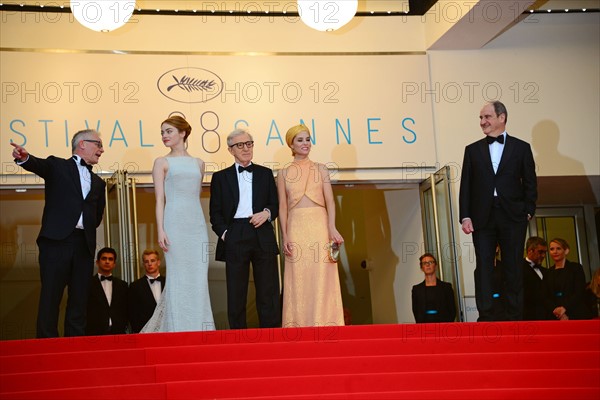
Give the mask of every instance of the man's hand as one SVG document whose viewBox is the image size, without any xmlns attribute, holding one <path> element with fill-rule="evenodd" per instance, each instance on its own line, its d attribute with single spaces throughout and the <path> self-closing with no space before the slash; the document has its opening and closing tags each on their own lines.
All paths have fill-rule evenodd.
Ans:
<svg viewBox="0 0 600 400">
<path fill-rule="evenodd" d="M 465 218 L 462 223 L 462 229 L 465 234 L 471 234 L 474 230 L 472 222 L 470 218 Z"/>
<path fill-rule="evenodd" d="M 250 219 L 250 223 L 256 228 L 258 228 L 267 221 L 270 215 L 268 211 L 262 211 L 252 215 Z"/>
<path fill-rule="evenodd" d="M 29 158 L 29 154 L 25 148 L 13 142 L 10 142 L 10 145 L 14 147 L 12 154 L 13 158 L 19 161 L 25 161 Z"/>
</svg>

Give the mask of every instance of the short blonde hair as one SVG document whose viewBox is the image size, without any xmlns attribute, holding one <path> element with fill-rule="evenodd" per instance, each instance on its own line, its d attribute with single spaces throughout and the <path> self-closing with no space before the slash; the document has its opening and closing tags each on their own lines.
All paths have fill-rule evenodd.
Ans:
<svg viewBox="0 0 600 400">
<path fill-rule="evenodd" d="M 145 256 L 148 256 L 153 254 L 156 255 L 157 259 L 161 260 L 160 259 L 160 255 L 157 250 L 153 249 L 147 249 L 143 251 L 142 258 Z"/>
</svg>

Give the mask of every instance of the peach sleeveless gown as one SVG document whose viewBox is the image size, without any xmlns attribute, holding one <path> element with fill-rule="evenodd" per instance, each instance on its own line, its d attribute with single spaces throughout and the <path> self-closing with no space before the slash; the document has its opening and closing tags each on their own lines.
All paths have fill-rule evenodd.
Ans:
<svg viewBox="0 0 600 400">
<path fill-rule="evenodd" d="M 317 164 L 308 159 L 299 162 L 295 161 L 286 169 L 285 185 L 288 203 L 288 238 L 294 244 L 292 255 L 285 258 L 282 327 L 344 326 L 342 299 L 337 263 L 329 262 L 327 246 L 329 239 L 327 212 L 323 192 L 323 182 Z M 313 207 L 295 207 L 304 195 L 317 204 Z"/>
</svg>

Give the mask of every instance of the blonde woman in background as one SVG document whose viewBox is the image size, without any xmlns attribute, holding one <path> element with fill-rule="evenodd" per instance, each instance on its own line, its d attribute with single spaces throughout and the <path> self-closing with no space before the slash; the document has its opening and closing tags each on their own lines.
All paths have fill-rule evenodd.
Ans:
<svg viewBox="0 0 600 400">
<path fill-rule="evenodd" d="M 344 318 L 337 262 L 330 257 L 330 242 L 341 246 L 343 239 L 335 225 L 335 204 L 328 171 L 325 165 L 313 162 L 308 158 L 311 149 L 310 130 L 303 124 L 290 128 L 286 135 L 286 142 L 292 151 L 293 161 L 278 174 L 279 215 L 283 238 L 283 250 L 285 257 L 282 327 L 311 326 L 344 326 Z"/>
<path fill-rule="evenodd" d="M 548 298 L 549 306 L 548 308 L 558 320 L 581 319 L 585 318 L 584 292 L 586 284 L 584 270 L 581 264 L 568 260 L 567 257 L 570 251 L 570 247 L 566 240 L 559 238 L 553 238 L 549 243 L 549 252 L 554 264 L 550 268 L 547 275 L 544 279 L 544 285 L 546 289 Z"/>
</svg>

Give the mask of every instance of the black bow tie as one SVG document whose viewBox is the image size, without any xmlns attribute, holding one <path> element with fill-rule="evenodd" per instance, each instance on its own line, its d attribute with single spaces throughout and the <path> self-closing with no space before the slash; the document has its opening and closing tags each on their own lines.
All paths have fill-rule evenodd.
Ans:
<svg viewBox="0 0 600 400">
<path fill-rule="evenodd" d="M 149 283 L 152 284 L 157 281 L 159 281 L 159 280 L 158 276 L 157 278 L 148 278 Z"/>
<path fill-rule="evenodd" d="M 504 135 L 499 135 L 501 136 L 495 137 L 487 136 L 486 139 L 487 143 L 490 144 L 494 143 L 496 141 L 501 144 L 504 144 Z"/>
<path fill-rule="evenodd" d="M 80 158 L 80 162 L 79 160 L 80 165 L 84 166 L 85 167 L 90 171 L 92 170 L 92 165 L 90 165 L 83 160 L 83 158 Z M 78 160 L 74 157 L 72 158 L 76 161 Z"/>
<path fill-rule="evenodd" d="M 113 275 L 109 276 L 100 275 L 100 280 L 103 281 L 105 280 L 112 281 L 113 277 L 111 276 Z"/>
<path fill-rule="evenodd" d="M 535 264 L 531 267 L 534 269 L 540 270 L 542 267 L 542 266 L 538 264 Z"/>
<path fill-rule="evenodd" d="M 244 167 L 240 165 L 238 167 L 238 172 L 241 173 L 244 171 L 251 173 L 253 172 L 253 164 L 251 164 L 246 167 Z"/>
</svg>

